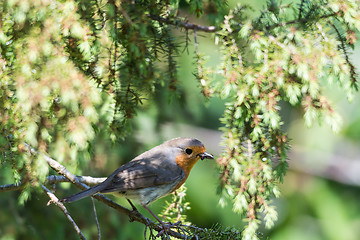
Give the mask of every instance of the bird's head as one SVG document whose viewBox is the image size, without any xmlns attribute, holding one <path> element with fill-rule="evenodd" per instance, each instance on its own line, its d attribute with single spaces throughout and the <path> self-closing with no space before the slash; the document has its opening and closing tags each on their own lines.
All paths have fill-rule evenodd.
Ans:
<svg viewBox="0 0 360 240">
<path fill-rule="evenodd" d="M 196 139 L 192 138 L 174 138 L 176 139 L 169 140 L 168 143 L 169 144 L 176 149 L 176 152 L 175 161 L 179 167 L 180 166 L 184 171 L 187 177 L 189 173 L 192 168 L 199 159 L 203 160 L 206 159 L 211 159 L 215 158 L 211 154 L 207 153 L 204 144 L 200 141 Z"/>
</svg>

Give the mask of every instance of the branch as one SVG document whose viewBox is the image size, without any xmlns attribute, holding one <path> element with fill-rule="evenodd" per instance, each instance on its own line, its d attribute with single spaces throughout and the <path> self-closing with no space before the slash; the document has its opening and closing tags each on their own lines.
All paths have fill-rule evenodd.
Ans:
<svg viewBox="0 0 360 240">
<path fill-rule="evenodd" d="M 70 215 L 66 208 L 52 192 L 43 185 L 41 183 L 41 186 L 44 191 L 49 197 L 51 199 L 48 203 L 47 206 L 48 206 L 52 203 L 53 203 L 60 208 L 60 209 L 64 214 L 68 220 L 74 228 L 80 238 L 86 240 L 85 236 L 83 234 L 80 229 Z"/>
<path fill-rule="evenodd" d="M 179 19 L 175 19 L 165 18 L 159 16 L 151 15 L 147 15 L 153 20 L 175 26 L 184 28 L 188 30 L 190 29 L 195 30 L 206 32 L 215 32 L 220 29 L 214 26 L 206 26 L 190 23 L 187 21 L 183 21 Z"/>
<path fill-rule="evenodd" d="M 282 22 L 266 27 L 266 31 L 267 29 L 268 31 L 278 27 L 284 27 L 284 26 L 296 24 L 306 22 L 307 20 L 303 18 L 299 18 L 286 22 Z M 327 18 L 337 16 L 338 14 L 338 12 L 334 12 L 332 13 L 320 16 L 313 20 L 314 22 L 318 20 Z"/>
<path fill-rule="evenodd" d="M 108 198 L 101 194 L 97 194 L 92 197 L 102 202 L 112 208 L 123 214 L 128 215 L 131 221 L 136 221 L 142 223 L 147 226 L 159 232 L 163 229 L 162 228 L 149 219 L 144 216 L 136 211 L 132 211 L 120 205 Z M 102 182 L 107 178 L 95 178 L 87 176 L 74 176 L 75 182 L 78 182 L 78 184 L 73 184 L 83 190 L 89 188 L 86 184 L 90 185 L 94 185 Z M 4 185 L 0 185 L 0 192 L 13 191 L 22 190 L 25 186 L 25 182 L 17 183 Z M 69 179 L 63 176 L 52 175 L 52 176 L 47 177 L 46 184 L 54 184 L 62 182 L 71 182 Z M 186 239 L 186 236 L 176 232 L 170 231 L 169 235 L 181 239 Z"/>
<path fill-rule="evenodd" d="M 357 81 L 356 77 L 357 75 L 356 71 L 355 66 L 351 63 L 349 55 L 347 51 L 346 41 L 338 29 L 333 23 L 329 21 L 329 23 L 334 29 L 339 39 L 341 44 L 340 46 L 340 50 L 342 50 L 343 54 L 344 54 L 346 63 L 347 63 L 350 68 L 350 76 L 352 83 L 355 87 L 357 90 L 357 84 L 356 86 Z"/>
<path fill-rule="evenodd" d="M 100 240 L 101 238 L 101 232 L 99 223 L 96 210 L 95 203 L 93 197 L 91 197 L 92 204 L 93 206 L 93 210 L 96 223 L 98 231 L 98 239 Z"/>
<path fill-rule="evenodd" d="M 77 181 L 78 181 L 87 185 L 95 185 L 100 183 L 104 181 L 106 178 L 96 178 L 88 176 L 76 176 Z M 18 183 L 2 185 L 0 185 L 0 192 L 15 191 L 22 190 L 25 186 L 25 182 L 18 182 Z M 70 180 L 63 176 L 56 175 L 52 175 L 47 177 L 45 183 L 43 184 L 54 184 L 62 182 L 71 182 Z"/>
<path fill-rule="evenodd" d="M 161 226 L 156 224 L 148 218 L 144 216 L 137 211 L 132 211 L 120 205 L 108 198 L 101 194 L 97 194 L 93 196 L 93 197 L 119 212 L 128 216 L 129 216 L 130 220 L 139 222 L 159 232 L 163 230 Z M 82 190 L 90 188 L 85 184 L 80 181 L 83 180 L 90 180 L 93 182 L 100 180 L 95 178 L 85 177 L 78 177 L 69 172 L 65 167 L 55 160 L 44 154 L 42 155 L 51 168 L 61 175 L 66 178 L 66 180 L 61 177 L 57 178 L 57 176 L 50 176 L 49 178 L 55 182 L 61 180 L 65 181 L 69 181 Z M 187 236 L 171 230 L 166 234 L 179 239 L 186 239 Z M 41 154 L 33 148 L 27 144 L 25 145 L 29 150 L 32 154 Z M 101 182 L 105 179 L 101 177 L 102 181 Z M 9 186 L 4 188 L 9 189 Z"/>
<path fill-rule="evenodd" d="M 302 13 L 304 4 L 304 0 L 302 0 L 300 5 L 299 10 L 298 19 L 301 20 L 302 18 Z"/>
<path fill-rule="evenodd" d="M 0 185 L 0 192 L 14 191 L 21 190 L 24 188 L 24 184 L 20 182 L 19 183 L 9 184 L 4 185 Z"/>
</svg>

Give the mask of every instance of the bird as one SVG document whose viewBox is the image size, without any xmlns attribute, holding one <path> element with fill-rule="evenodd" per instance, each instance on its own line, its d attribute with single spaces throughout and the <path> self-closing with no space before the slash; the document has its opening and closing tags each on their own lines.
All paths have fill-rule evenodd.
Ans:
<svg viewBox="0 0 360 240">
<path fill-rule="evenodd" d="M 132 201 L 142 206 L 160 223 L 165 231 L 167 227 L 148 207 L 152 202 L 173 192 L 184 184 L 189 175 L 191 170 L 198 160 L 211 159 L 215 157 L 211 154 L 207 153 L 204 144 L 196 138 L 189 138 L 179 137 L 167 141 L 139 155 L 129 162 L 121 166 L 117 169 L 105 180 L 101 183 L 88 189 L 64 198 L 59 201 L 64 202 L 73 202 L 93 195 L 97 193 L 112 194 L 116 196 L 125 197 L 128 201 L 134 210 L 137 210 Z"/>
</svg>

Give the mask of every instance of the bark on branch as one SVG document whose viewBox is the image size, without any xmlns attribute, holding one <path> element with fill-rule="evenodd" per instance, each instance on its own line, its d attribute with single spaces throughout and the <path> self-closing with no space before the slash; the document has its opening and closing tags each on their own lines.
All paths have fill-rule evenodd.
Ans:
<svg viewBox="0 0 360 240">
<path fill-rule="evenodd" d="M 94 185 L 100 183 L 107 178 L 96 178 L 85 176 L 78 176 L 74 175 L 68 171 L 65 167 L 58 162 L 52 158 L 44 154 L 38 152 L 33 148 L 27 144 L 25 144 L 31 154 L 42 154 L 42 155 L 50 167 L 62 176 L 58 176 L 54 175 L 47 177 L 46 184 L 54 184 L 60 182 L 70 182 L 82 190 L 88 189 L 90 187 L 87 185 Z M 101 194 L 95 194 L 93 197 L 119 212 L 126 215 L 130 217 L 130 221 L 137 221 L 154 230 L 160 232 L 163 230 L 161 226 L 157 224 L 150 219 L 144 216 L 137 211 L 130 210 L 118 204 L 105 196 Z M 0 185 L 0 192 L 22 190 L 26 183 L 14 183 L 16 184 Z M 171 230 L 166 233 L 170 236 L 180 239 L 186 239 L 187 236 L 177 232 Z M 46 193 L 49 192 L 43 188 Z"/>
<path fill-rule="evenodd" d="M 77 181 L 84 184 L 92 186 L 100 183 L 104 181 L 106 178 L 96 178 L 88 176 L 76 176 Z M 25 187 L 25 183 L 21 182 L 17 183 L 3 185 L 0 185 L 0 192 L 14 191 L 21 190 Z M 71 182 L 69 179 L 64 176 L 56 175 L 51 175 L 46 178 L 46 180 L 44 184 L 56 184 L 62 182 Z"/>
<path fill-rule="evenodd" d="M 70 215 L 66 208 L 52 192 L 43 185 L 41 183 L 41 186 L 44 192 L 48 195 L 51 200 L 49 201 L 47 205 L 51 204 L 49 203 L 54 203 L 64 214 L 75 230 L 81 239 L 86 240 L 85 236 L 83 234 L 78 226 Z"/>
</svg>

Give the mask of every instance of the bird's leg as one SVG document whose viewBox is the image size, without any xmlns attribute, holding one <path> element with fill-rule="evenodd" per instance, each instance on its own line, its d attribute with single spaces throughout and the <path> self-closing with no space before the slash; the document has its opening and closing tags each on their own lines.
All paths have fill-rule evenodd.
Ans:
<svg viewBox="0 0 360 240">
<path fill-rule="evenodd" d="M 141 206 L 143 206 L 158 222 L 162 225 L 164 233 L 167 235 L 167 231 L 170 231 L 170 226 L 167 225 L 156 216 L 145 204 Z"/>
<path fill-rule="evenodd" d="M 143 206 L 156 220 L 162 225 L 164 229 L 168 227 L 153 213 L 146 205 L 143 205 Z"/>
<path fill-rule="evenodd" d="M 130 204 L 132 208 L 132 212 L 136 214 L 140 214 L 139 213 L 137 209 L 134 205 L 130 200 L 126 198 L 129 203 Z M 129 215 L 130 220 L 128 221 L 132 222 L 135 220 L 130 216 Z"/>
<path fill-rule="evenodd" d="M 131 206 L 133 210 L 133 211 L 137 211 L 138 212 L 137 208 L 136 208 L 132 202 L 127 198 L 126 198 L 129 203 Z"/>
</svg>

